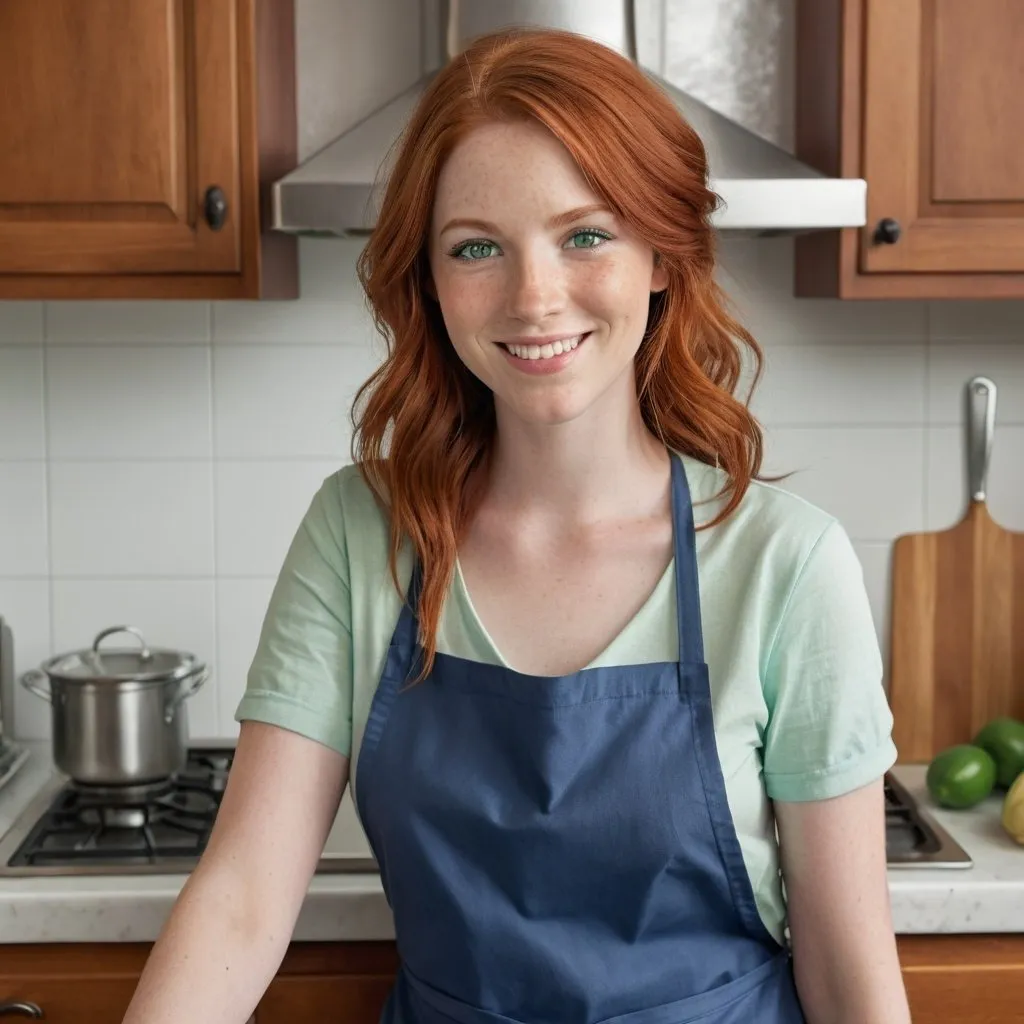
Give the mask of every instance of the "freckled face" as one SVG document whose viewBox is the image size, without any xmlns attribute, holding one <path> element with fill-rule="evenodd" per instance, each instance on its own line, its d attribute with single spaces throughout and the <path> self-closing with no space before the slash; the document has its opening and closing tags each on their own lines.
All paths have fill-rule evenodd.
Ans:
<svg viewBox="0 0 1024 1024">
<path fill-rule="evenodd" d="M 525 121 L 481 126 L 461 141 L 441 169 L 432 216 L 429 253 L 433 285 L 452 344 L 467 368 L 493 391 L 500 420 L 509 414 L 533 424 L 561 424 L 614 401 L 635 398 L 633 361 L 645 331 L 650 293 L 667 287 L 667 273 L 654 263 L 654 251 L 603 205 L 562 143 L 538 123 Z"/>
</svg>

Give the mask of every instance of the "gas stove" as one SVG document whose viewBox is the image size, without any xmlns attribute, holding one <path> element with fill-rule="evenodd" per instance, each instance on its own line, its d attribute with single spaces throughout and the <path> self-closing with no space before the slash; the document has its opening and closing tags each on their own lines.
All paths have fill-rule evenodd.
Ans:
<svg viewBox="0 0 1024 1024">
<path fill-rule="evenodd" d="M 887 866 L 891 868 L 917 867 L 932 868 L 971 868 L 973 860 L 944 828 L 920 806 L 911 794 L 888 772 L 884 780 Z"/>
<path fill-rule="evenodd" d="M 186 766 L 174 779 L 155 787 L 119 787 L 108 789 L 78 786 L 59 773 L 54 774 L 0 842 L 0 876 L 172 874 L 188 873 L 196 866 L 208 843 L 234 755 L 233 746 L 190 746 Z M 891 774 L 885 776 L 886 859 L 890 868 L 970 868 L 973 860 Z M 377 867 L 347 793 L 316 869 L 317 873 L 378 872 Z"/>
<path fill-rule="evenodd" d="M 78 785 L 56 772 L 0 842 L 0 876 L 17 876 L 123 874 L 177 874 L 190 872 L 198 863 L 211 834 L 234 755 L 231 746 L 190 746 L 185 766 L 174 778 L 153 786 L 99 787 Z M 343 807 L 317 867 L 317 872 L 377 872 L 377 865 L 365 844 L 351 808 Z"/>
</svg>

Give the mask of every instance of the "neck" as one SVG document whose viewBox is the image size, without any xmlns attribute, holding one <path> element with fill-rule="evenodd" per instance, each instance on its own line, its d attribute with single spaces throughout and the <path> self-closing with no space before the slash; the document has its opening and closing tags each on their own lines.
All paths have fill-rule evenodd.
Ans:
<svg viewBox="0 0 1024 1024">
<path fill-rule="evenodd" d="M 650 433 L 643 421 L 631 373 L 628 388 L 612 388 L 580 416 L 569 422 L 553 425 L 526 423 L 500 402 L 497 407 L 497 434 L 487 490 L 487 502 L 509 512 L 558 517 L 565 523 L 587 524 L 621 516 L 632 516 L 665 491 L 668 455 L 662 443 Z"/>
</svg>

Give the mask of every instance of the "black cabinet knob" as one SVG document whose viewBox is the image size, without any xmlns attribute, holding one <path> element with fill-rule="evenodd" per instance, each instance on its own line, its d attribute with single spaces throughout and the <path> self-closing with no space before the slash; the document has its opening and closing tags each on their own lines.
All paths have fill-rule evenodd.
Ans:
<svg viewBox="0 0 1024 1024">
<path fill-rule="evenodd" d="M 206 190 L 204 198 L 204 216 L 210 228 L 215 231 L 220 230 L 225 224 L 228 213 L 228 205 L 227 198 L 223 190 L 217 186 L 212 186 Z"/>
<path fill-rule="evenodd" d="M 877 223 L 873 237 L 876 244 L 885 244 L 889 245 L 894 244 L 899 240 L 901 233 L 901 228 L 899 222 L 892 218 L 884 218 Z"/>
</svg>

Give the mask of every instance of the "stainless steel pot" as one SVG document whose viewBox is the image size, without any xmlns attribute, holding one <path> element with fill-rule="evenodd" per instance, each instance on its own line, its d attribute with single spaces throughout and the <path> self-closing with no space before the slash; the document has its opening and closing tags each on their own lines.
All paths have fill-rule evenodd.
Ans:
<svg viewBox="0 0 1024 1024">
<path fill-rule="evenodd" d="M 128 786 L 167 780 L 185 766 L 188 732 L 185 700 L 197 692 L 209 677 L 208 667 L 186 651 L 150 648 L 141 632 L 133 626 L 115 626 L 98 633 L 91 648 L 55 656 L 19 678 L 23 686 L 51 704 L 53 760 L 58 769 L 79 783 L 106 786 Z M 136 636 L 141 647 L 99 650 L 101 642 L 110 635 L 125 632 Z"/>
</svg>

